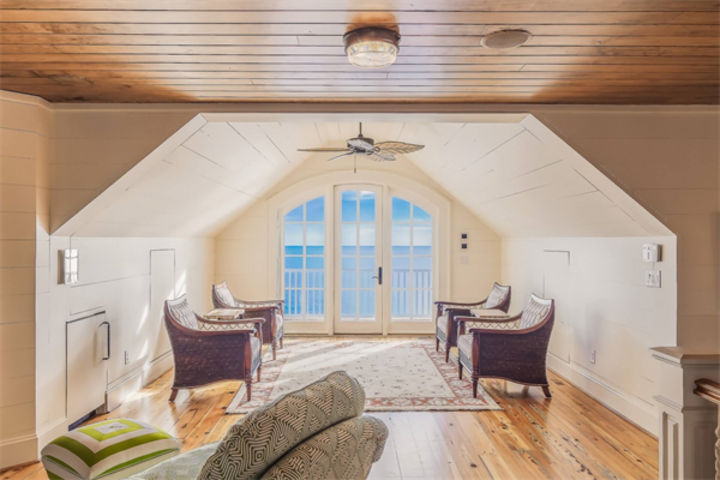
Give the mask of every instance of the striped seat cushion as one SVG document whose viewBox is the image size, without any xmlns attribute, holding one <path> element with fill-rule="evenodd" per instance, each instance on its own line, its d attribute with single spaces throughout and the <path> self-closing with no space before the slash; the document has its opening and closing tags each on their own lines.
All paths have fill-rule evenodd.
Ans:
<svg viewBox="0 0 720 480">
<path fill-rule="evenodd" d="M 43 448 L 41 453 L 42 461 L 50 480 L 65 479 L 98 479 L 111 480 L 124 478 L 150 467 L 178 454 L 180 450 L 179 442 L 167 433 L 146 423 L 135 420 L 123 419 L 114 419 L 93 424 L 72 431 L 58 438 Z"/>
<path fill-rule="evenodd" d="M 444 315 L 437 318 L 437 328 L 442 332 L 446 334 L 447 334 L 447 315 Z"/>
<path fill-rule="evenodd" d="M 472 359 L 472 352 L 473 334 L 460 335 L 457 342 L 459 351 L 467 357 Z"/>
</svg>

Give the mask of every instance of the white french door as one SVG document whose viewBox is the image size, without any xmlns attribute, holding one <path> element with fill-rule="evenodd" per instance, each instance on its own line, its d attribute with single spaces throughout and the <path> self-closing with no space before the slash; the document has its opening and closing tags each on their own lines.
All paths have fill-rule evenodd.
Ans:
<svg viewBox="0 0 720 480">
<path fill-rule="evenodd" d="M 285 318 L 289 333 L 383 334 L 433 333 L 432 302 L 437 296 L 438 281 L 437 224 L 436 211 L 422 208 L 418 204 L 428 204 L 422 198 L 394 191 L 386 186 L 359 183 L 336 185 L 328 189 L 324 195 L 309 195 L 302 204 L 293 203 L 281 210 L 280 286 L 285 300 Z"/>
<path fill-rule="evenodd" d="M 335 198 L 335 299 L 334 332 L 342 334 L 381 334 L 383 330 L 383 291 L 382 264 L 383 254 L 382 187 L 374 185 L 344 185 L 336 187 Z"/>
</svg>

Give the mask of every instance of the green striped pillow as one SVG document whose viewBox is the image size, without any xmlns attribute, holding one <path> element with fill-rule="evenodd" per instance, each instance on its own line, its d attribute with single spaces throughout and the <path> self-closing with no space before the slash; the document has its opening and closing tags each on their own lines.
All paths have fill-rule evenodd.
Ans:
<svg viewBox="0 0 720 480">
<path fill-rule="evenodd" d="M 107 480 L 123 478 L 146 469 L 166 459 L 176 455 L 180 452 L 179 442 L 166 432 L 140 421 L 125 419 L 115 419 L 89 425 L 72 431 L 56 439 L 44 447 L 41 453 L 43 464 L 51 480 L 92 480 L 101 478 Z"/>
</svg>

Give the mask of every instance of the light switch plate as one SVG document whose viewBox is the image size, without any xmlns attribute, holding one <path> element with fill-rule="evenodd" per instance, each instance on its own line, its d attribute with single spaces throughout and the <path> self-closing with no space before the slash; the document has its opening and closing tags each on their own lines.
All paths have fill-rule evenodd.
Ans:
<svg viewBox="0 0 720 480">
<path fill-rule="evenodd" d="M 646 287 L 655 288 L 661 288 L 661 270 L 645 270 L 645 283 Z"/>
<path fill-rule="evenodd" d="M 643 244 L 643 261 L 647 263 L 655 263 L 660 261 L 660 246 L 656 244 Z"/>
</svg>

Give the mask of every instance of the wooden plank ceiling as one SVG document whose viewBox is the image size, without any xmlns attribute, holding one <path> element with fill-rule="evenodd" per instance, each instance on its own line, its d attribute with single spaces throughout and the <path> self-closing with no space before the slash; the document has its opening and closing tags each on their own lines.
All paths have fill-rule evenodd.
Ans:
<svg viewBox="0 0 720 480">
<path fill-rule="evenodd" d="M 52 102 L 264 102 L 268 101 L 353 102 L 609 103 L 614 104 L 719 104 L 720 50 L 720 2 L 716 0 L 365 0 L 361 2 L 349 0 L 0 0 L 0 89 L 38 95 Z M 397 29 L 403 37 L 396 65 L 381 69 L 361 69 L 350 65 L 344 54 L 341 37 L 348 29 L 366 25 L 382 25 Z M 535 35 L 529 43 L 514 50 L 489 50 L 479 45 L 484 35 L 505 28 L 523 28 Z"/>
</svg>

